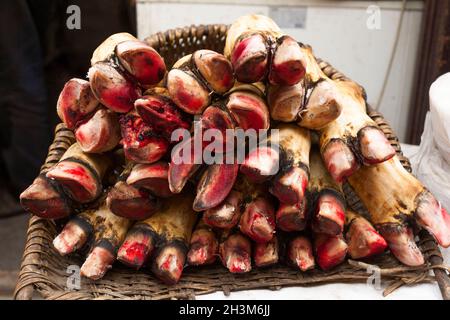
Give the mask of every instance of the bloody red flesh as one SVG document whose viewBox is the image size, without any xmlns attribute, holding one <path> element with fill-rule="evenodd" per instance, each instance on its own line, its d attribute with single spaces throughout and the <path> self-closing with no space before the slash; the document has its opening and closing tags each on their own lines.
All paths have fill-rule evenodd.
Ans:
<svg viewBox="0 0 450 320">
<path fill-rule="evenodd" d="M 195 230 L 192 235 L 190 243 L 190 247 L 187 256 L 187 261 L 189 265 L 194 265 L 194 266 L 210 264 L 215 262 L 218 252 L 218 241 L 213 231 L 209 229 L 205 228 L 201 228 Z"/>
<path fill-rule="evenodd" d="M 340 139 L 332 140 L 325 146 L 322 156 L 325 164 L 328 171 L 335 181 L 342 182 L 345 178 L 350 176 L 358 169 L 359 165 L 353 153 L 347 145 Z"/>
<path fill-rule="evenodd" d="M 88 167 L 78 162 L 68 159 L 62 161 L 57 164 L 46 174 L 47 178 L 56 180 L 64 189 L 71 198 L 77 202 L 82 203 L 87 203 L 93 201 L 100 195 L 102 188 L 101 182 L 98 179 Z"/>
<path fill-rule="evenodd" d="M 75 134 L 78 143 L 84 152 L 100 153 L 112 150 L 119 142 L 121 138 L 120 129 L 117 115 L 112 111 L 104 109 L 99 109 L 88 121 L 82 124 L 76 129 Z"/>
<path fill-rule="evenodd" d="M 286 171 L 281 174 L 277 175 L 272 182 L 272 185 L 269 191 L 278 198 L 280 202 L 286 204 L 290 205 L 294 205 L 302 202 L 304 198 L 306 189 L 309 179 L 308 174 L 305 169 L 297 166 L 293 166 L 293 167 Z"/>
<path fill-rule="evenodd" d="M 325 270 L 329 270 L 342 263 L 345 259 L 347 252 L 348 247 L 343 238 L 342 235 L 334 236 L 327 235 L 323 234 L 314 234 L 314 247 L 316 256 L 316 260 L 321 269 Z"/>
<path fill-rule="evenodd" d="M 225 241 L 220 244 L 219 251 L 221 260 L 224 266 L 232 273 L 243 273 L 251 271 L 251 244 L 249 240 L 244 236 L 238 233 L 229 236 Z"/>
<path fill-rule="evenodd" d="M 108 63 L 101 62 L 97 63 L 89 69 L 88 76 L 90 81 L 90 85 L 95 96 L 103 105 L 116 112 L 125 113 L 131 110 L 134 106 L 134 102 L 140 95 L 140 91 L 138 87 L 122 75 L 121 73 Z"/>
<path fill-rule="evenodd" d="M 161 159 L 167 151 L 169 147 L 169 143 L 165 138 L 155 134 L 153 128 L 144 123 L 144 122 L 135 112 L 131 112 L 120 117 L 121 132 L 123 138 L 122 142 L 125 154 L 127 158 L 138 163 L 152 163 Z"/>
<path fill-rule="evenodd" d="M 163 58 L 151 47 L 140 41 L 125 41 L 120 43 L 116 47 L 115 52 L 121 64 L 142 86 L 147 87 L 155 85 L 163 79 L 166 71 L 166 67 Z"/>
<path fill-rule="evenodd" d="M 208 151 L 218 153 L 222 153 L 230 151 L 231 146 L 227 142 L 227 129 L 234 129 L 234 125 L 233 121 L 228 113 L 220 108 L 215 106 L 211 106 L 206 108 L 201 117 L 201 124 L 202 134 L 203 138 L 202 147 Z M 214 150 L 213 151 L 209 145 L 213 146 Z M 207 136 L 211 134 L 211 139 Z M 211 144 L 210 141 L 215 143 Z"/>
<path fill-rule="evenodd" d="M 237 177 L 239 165 L 235 163 L 233 164 L 215 164 L 208 166 L 197 186 L 197 194 L 193 204 L 193 209 L 196 211 L 203 211 L 214 207 L 220 204 L 227 196 L 231 190 Z"/>
<path fill-rule="evenodd" d="M 315 208 L 312 225 L 312 229 L 316 232 L 320 233 L 324 233 L 330 235 L 338 235 L 342 233 L 345 221 L 345 210 L 343 202 L 337 196 L 334 192 L 322 192 L 316 201 Z"/>
<path fill-rule="evenodd" d="M 154 260 L 152 264 L 152 270 L 155 276 L 162 281 L 167 284 L 172 285 L 177 283 L 181 277 L 184 266 L 186 259 L 186 252 L 178 246 L 168 244 L 161 248 L 156 255 Z"/>
<path fill-rule="evenodd" d="M 227 105 L 226 105 L 237 122 L 239 127 L 244 130 L 253 129 L 257 130 L 262 129 L 268 129 L 270 125 L 270 119 L 268 107 L 263 99 L 253 93 L 243 91 L 243 92 L 236 91 L 229 95 Z"/>
<path fill-rule="evenodd" d="M 256 267 L 264 267 L 272 265 L 277 263 L 279 259 L 278 239 L 275 235 L 269 242 L 261 243 L 256 243 L 254 248 L 254 252 L 253 256 Z"/>
<path fill-rule="evenodd" d="M 73 78 L 65 84 L 59 96 L 57 103 L 57 112 L 60 118 L 66 125 L 69 129 L 73 129 L 77 127 L 79 123 L 88 118 L 89 118 L 98 106 L 98 102 L 91 90 L 89 82 L 81 79 Z"/>
<path fill-rule="evenodd" d="M 348 229 L 346 233 L 346 239 L 348 246 L 348 252 L 352 259 L 359 259 L 368 257 L 379 254 L 385 251 L 387 247 L 387 242 L 375 229 L 367 220 L 362 217 L 359 217 L 352 220 Z"/>
<path fill-rule="evenodd" d="M 254 34 L 244 38 L 237 43 L 234 48 L 231 55 L 231 62 L 233 66 L 237 80 L 246 83 L 254 83 L 262 80 L 266 74 L 266 70 L 268 62 L 268 50 L 266 41 L 262 35 L 258 34 Z"/>
<path fill-rule="evenodd" d="M 272 59 L 271 69 L 269 73 L 269 80 L 271 84 L 282 85 L 295 85 L 305 76 L 306 70 L 306 64 L 299 44 L 292 37 L 284 36 L 277 40 L 277 45 L 274 53 Z"/>
<path fill-rule="evenodd" d="M 170 139 L 172 133 L 176 128 L 189 130 L 191 123 L 186 114 L 185 114 L 168 98 L 161 95 L 148 95 L 136 100 L 135 105 L 136 110 L 143 120 L 147 124 L 154 129 L 154 131 L 162 135 L 168 139 Z"/>
<path fill-rule="evenodd" d="M 197 161 L 194 146 L 194 142 L 192 138 L 186 140 L 181 142 L 173 148 L 172 152 L 171 161 L 169 165 L 168 178 L 170 191 L 174 193 L 179 193 L 183 188 L 188 180 L 198 169 L 200 167 L 201 161 Z"/>
<path fill-rule="evenodd" d="M 277 174 L 279 169 L 280 157 L 279 151 L 271 147 L 257 147 L 249 152 L 243 163 L 240 168 L 240 170 L 250 181 L 258 183 L 262 182 L 268 179 Z"/>
<path fill-rule="evenodd" d="M 169 164 L 165 162 L 160 161 L 155 163 L 149 164 L 138 164 L 134 166 L 129 175 L 127 179 L 127 184 L 131 185 L 137 188 L 143 188 L 149 191 L 156 196 L 161 197 L 168 197 L 172 195 L 172 193 L 169 188 L 168 177 Z"/>
<path fill-rule="evenodd" d="M 201 114 L 204 109 L 210 104 L 210 98 L 208 90 L 192 75 L 178 69 L 172 69 L 169 73 L 167 79 L 167 88 L 171 98 L 177 105 L 180 108 L 184 111 L 190 114 Z"/>
<path fill-rule="evenodd" d="M 151 233 L 146 231 L 143 227 L 138 224 L 129 231 L 124 241 L 118 251 L 117 259 L 126 265 L 136 269 L 140 269 L 147 260 L 151 254 L 154 248 L 155 243 Z"/>
</svg>

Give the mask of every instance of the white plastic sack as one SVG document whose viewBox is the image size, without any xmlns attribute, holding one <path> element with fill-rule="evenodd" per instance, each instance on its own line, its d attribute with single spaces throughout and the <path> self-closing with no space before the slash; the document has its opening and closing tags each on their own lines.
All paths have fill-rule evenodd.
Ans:
<svg viewBox="0 0 450 320">
<path fill-rule="evenodd" d="M 430 110 L 427 114 L 425 122 L 424 131 L 421 138 L 421 143 L 418 152 L 410 158 L 412 166 L 413 172 L 421 181 L 435 196 L 449 213 L 450 207 L 450 73 L 447 73 L 437 79 L 432 85 L 429 92 Z"/>
</svg>

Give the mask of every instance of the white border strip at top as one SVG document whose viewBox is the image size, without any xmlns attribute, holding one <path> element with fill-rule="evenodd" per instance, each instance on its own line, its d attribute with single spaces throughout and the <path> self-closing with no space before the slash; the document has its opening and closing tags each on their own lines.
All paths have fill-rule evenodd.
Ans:
<svg viewBox="0 0 450 320">
<path fill-rule="evenodd" d="M 324 7 L 347 8 L 351 9 L 356 8 L 366 9 L 370 5 L 378 5 L 381 9 L 396 10 L 401 10 L 402 6 L 402 0 L 392 1 L 360 1 L 316 0 L 246 0 L 244 4 L 242 0 L 162 0 L 137 0 L 137 2 L 141 4 L 148 3 L 172 3 L 170 4 L 178 3 L 201 4 L 222 4 L 248 6 L 252 5 L 271 6 L 297 6 L 320 7 Z M 406 10 L 411 11 L 422 11 L 424 7 L 424 1 L 414 0 L 408 0 L 406 4 Z"/>
</svg>

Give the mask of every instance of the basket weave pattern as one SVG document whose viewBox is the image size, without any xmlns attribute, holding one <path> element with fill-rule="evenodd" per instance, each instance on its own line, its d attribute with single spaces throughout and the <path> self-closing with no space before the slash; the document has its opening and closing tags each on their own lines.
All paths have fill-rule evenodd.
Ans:
<svg viewBox="0 0 450 320">
<path fill-rule="evenodd" d="M 328 272 L 313 270 L 305 273 L 280 265 L 263 269 L 256 269 L 246 274 L 232 274 L 220 265 L 216 265 L 198 268 L 186 268 L 179 283 L 173 286 L 164 285 L 150 274 L 149 270 L 134 271 L 116 263 L 103 279 L 96 281 L 81 278 L 81 289 L 76 291 L 67 290 L 68 266 L 72 265 L 81 266 L 83 260 L 78 256 L 61 257 L 52 246 L 52 242 L 59 228 L 55 222 L 32 216 L 30 220 L 20 273 L 15 293 L 16 299 L 30 299 L 35 291 L 47 299 L 177 299 L 194 298 L 198 295 L 221 291 L 227 294 L 232 291 L 255 289 L 270 289 L 275 290 L 289 286 L 308 286 L 327 283 L 365 282 L 370 275 L 366 270 L 369 264 L 378 266 L 381 270 L 382 280 L 388 283 L 384 295 L 401 286 L 438 280 L 445 299 L 450 296 L 449 279 L 442 265 L 442 257 L 435 241 L 425 232 L 420 233 L 420 246 L 428 262 L 426 266 L 408 267 L 401 264 L 388 253 L 382 255 L 364 263 L 350 260 Z M 208 48 L 222 53 L 227 30 L 227 25 L 201 25 L 177 29 L 155 34 L 145 40 L 164 57 L 168 68 L 181 57 L 198 49 Z M 55 140 L 49 148 L 48 156 L 40 171 L 45 172 L 57 162 L 64 152 L 75 140 L 72 132 L 60 123 L 55 130 Z M 409 160 L 402 155 L 398 139 L 381 114 L 368 109 L 368 114 L 381 128 L 397 151 L 403 165 L 410 171 Z M 346 193 L 347 203 L 356 210 L 365 210 L 360 201 L 347 184 L 344 189 Z M 337 80 L 347 78 L 326 62 L 318 60 L 323 71 L 331 78 Z M 430 274 L 430 269 L 434 269 L 435 277 Z"/>
</svg>

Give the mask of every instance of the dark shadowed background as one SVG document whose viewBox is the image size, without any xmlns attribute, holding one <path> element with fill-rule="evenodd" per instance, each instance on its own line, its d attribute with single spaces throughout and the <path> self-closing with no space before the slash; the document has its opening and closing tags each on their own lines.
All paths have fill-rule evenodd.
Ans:
<svg viewBox="0 0 450 320">
<path fill-rule="evenodd" d="M 23 213 L 17 201 L 19 193 L 29 185 L 36 176 L 43 161 L 53 134 L 53 129 L 59 121 L 56 112 L 56 103 L 60 91 L 66 81 L 74 77 L 85 78 L 87 73 L 92 52 L 106 37 L 113 33 L 125 31 L 136 34 L 135 3 L 129 0 L 69 0 L 1 0 L 0 5 L 0 93 L 0 188 L 0 296 L 9 296 L 15 283 L 25 240 L 28 215 Z M 69 5 L 78 5 L 81 10 L 82 28 L 73 30 L 67 29 L 66 20 L 71 15 L 66 12 Z"/>
</svg>

